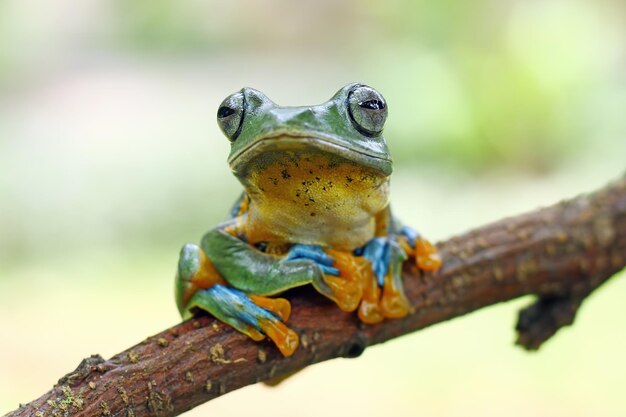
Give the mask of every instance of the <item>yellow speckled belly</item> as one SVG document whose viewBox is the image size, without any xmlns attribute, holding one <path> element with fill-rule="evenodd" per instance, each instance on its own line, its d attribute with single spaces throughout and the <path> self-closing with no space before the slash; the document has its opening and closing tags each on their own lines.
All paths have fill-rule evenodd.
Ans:
<svg viewBox="0 0 626 417">
<path fill-rule="evenodd" d="M 355 162 L 316 149 L 282 150 L 264 152 L 251 163 L 242 181 L 251 199 L 245 230 L 249 242 L 254 244 L 263 241 L 281 243 L 297 243 L 316 244 L 343 250 L 352 250 L 361 246 L 375 235 L 375 216 L 387 207 L 389 195 L 389 178 L 376 170 L 362 166 Z"/>
</svg>

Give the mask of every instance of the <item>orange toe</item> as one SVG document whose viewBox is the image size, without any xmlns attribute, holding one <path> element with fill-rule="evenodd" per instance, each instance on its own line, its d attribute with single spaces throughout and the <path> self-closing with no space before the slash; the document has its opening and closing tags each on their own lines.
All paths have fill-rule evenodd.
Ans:
<svg viewBox="0 0 626 417">
<path fill-rule="evenodd" d="M 360 320 L 364 323 L 369 324 L 374 324 L 379 323 L 384 320 L 384 314 L 377 301 L 375 302 L 368 300 L 363 300 L 360 305 L 358 311 L 358 316 Z"/>
<path fill-rule="evenodd" d="M 381 291 L 371 268 L 368 263 L 368 268 L 364 270 L 364 287 L 362 301 L 358 309 L 358 316 L 361 321 L 368 324 L 374 324 L 383 321 L 384 316 L 379 304 L 380 303 Z"/>
<path fill-rule="evenodd" d="M 416 263 L 418 267 L 422 270 L 427 271 L 434 271 L 438 270 L 441 266 L 442 262 L 441 258 L 437 252 L 436 247 L 426 240 L 421 239 L 416 242 L 416 247 L 415 251 L 416 255 Z"/>
<path fill-rule="evenodd" d="M 393 281 L 392 275 L 390 272 L 385 278 L 385 282 L 383 290 L 383 294 L 380 303 L 380 307 L 384 316 L 388 318 L 401 318 L 410 313 L 411 307 L 402 289 L 397 287 Z"/>
<path fill-rule="evenodd" d="M 250 299 L 258 306 L 262 308 L 266 309 L 277 315 L 282 321 L 286 321 L 289 319 L 291 311 L 291 306 L 288 300 L 281 298 L 271 298 L 260 296 L 253 295 L 249 295 Z"/>
<path fill-rule="evenodd" d="M 265 335 L 264 335 L 253 327 L 251 326 L 247 326 L 245 331 L 243 333 L 245 334 L 253 340 L 257 342 L 261 341 L 265 339 Z"/>
<path fill-rule="evenodd" d="M 288 357 L 294 353 L 299 344 L 299 337 L 295 332 L 287 327 L 283 322 L 263 319 L 258 322 L 259 323 L 259 324 L 264 333 L 272 340 L 283 355 L 283 356 Z"/>
</svg>

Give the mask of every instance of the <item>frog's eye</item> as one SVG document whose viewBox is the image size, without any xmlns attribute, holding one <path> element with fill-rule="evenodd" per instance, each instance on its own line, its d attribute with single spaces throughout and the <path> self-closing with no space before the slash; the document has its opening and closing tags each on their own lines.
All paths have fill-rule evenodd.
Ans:
<svg viewBox="0 0 626 417">
<path fill-rule="evenodd" d="M 348 94 L 348 110 L 352 123 L 359 132 L 367 136 L 377 136 L 382 132 L 387 115 L 387 105 L 382 95 L 372 88 L 364 85 L 358 85 Z"/>
<path fill-rule="evenodd" d="M 227 97 L 221 104 L 217 112 L 217 120 L 221 129 L 230 141 L 235 141 L 240 132 L 244 113 L 244 97 L 242 93 L 238 92 Z"/>
</svg>

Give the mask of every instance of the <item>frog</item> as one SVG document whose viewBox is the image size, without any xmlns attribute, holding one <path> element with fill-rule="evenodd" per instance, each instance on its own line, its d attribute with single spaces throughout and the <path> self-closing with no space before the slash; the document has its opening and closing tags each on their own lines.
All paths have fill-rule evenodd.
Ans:
<svg viewBox="0 0 626 417">
<path fill-rule="evenodd" d="M 199 244 L 187 243 L 181 249 L 175 281 L 177 307 L 184 320 L 205 312 L 256 341 L 270 339 L 284 357 L 292 356 L 299 344 L 299 334 L 287 325 L 291 311 L 291 303 L 281 294 L 293 288 L 309 285 L 344 311 L 356 314 L 361 322 L 371 324 L 404 317 L 414 311 L 404 292 L 402 273 L 403 263 L 412 259 L 421 271 L 437 271 L 442 262 L 435 246 L 412 228 L 402 224 L 390 211 L 390 179 L 393 163 L 383 130 L 388 114 L 387 102 L 377 90 L 362 83 L 352 83 L 343 87 L 329 100 L 319 105 L 303 106 L 279 106 L 258 90 L 246 87 L 226 97 L 217 109 L 217 123 L 231 145 L 227 163 L 244 189 L 231 210 L 229 218 L 205 234 Z"/>
</svg>

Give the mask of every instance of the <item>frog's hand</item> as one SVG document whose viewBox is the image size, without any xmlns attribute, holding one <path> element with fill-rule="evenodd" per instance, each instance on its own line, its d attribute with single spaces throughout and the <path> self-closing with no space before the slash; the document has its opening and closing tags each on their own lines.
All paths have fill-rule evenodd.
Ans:
<svg viewBox="0 0 626 417">
<path fill-rule="evenodd" d="M 297 260 L 308 260 L 313 262 L 324 272 L 320 280 L 315 280 L 311 283 L 318 291 L 335 302 L 343 311 L 352 312 L 357 308 L 361 299 L 363 288 L 361 281 L 362 275 L 359 270 L 359 265 L 354 256 L 349 253 L 327 249 L 325 250 L 316 245 L 297 244 L 292 246 L 281 262 L 288 263 Z"/>
<path fill-rule="evenodd" d="M 230 285 L 246 293 L 264 296 L 273 295 L 300 286 L 312 283 L 322 291 L 331 292 L 323 280 L 323 271 L 319 264 L 312 260 L 298 257 L 285 262 L 282 257 L 261 252 L 255 248 L 237 237 L 233 236 L 222 228 L 217 228 L 206 234 L 202 240 L 201 247 L 211 260 L 215 268 Z"/>
<path fill-rule="evenodd" d="M 228 324 L 256 341 L 263 340 L 265 334 L 273 341 L 284 356 L 291 356 L 299 344 L 299 339 L 297 334 L 282 322 L 288 318 L 289 311 L 288 302 L 282 299 L 270 299 L 263 297 L 249 296 L 239 290 L 218 284 L 208 289 L 197 291 L 192 297 L 187 308 L 191 310 L 198 308 L 208 312 L 224 323 Z"/>
<path fill-rule="evenodd" d="M 348 252 L 327 249 L 325 252 L 332 257 L 334 267 L 338 270 L 338 274 L 329 275 L 329 274 L 324 275 L 324 282 L 331 289 L 332 293 L 326 297 L 333 299 L 343 311 L 352 312 L 358 308 L 368 289 L 368 283 L 372 281 L 372 271 L 369 262 L 362 257 L 358 257 Z"/>
<path fill-rule="evenodd" d="M 426 271 L 436 271 L 441 267 L 442 261 L 440 256 L 437 251 L 436 247 L 429 241 L 425 239 L 416 231 L 412 227 L 404 226 L 399 229 L 399 234 L 401 237 L 400 243 L 408 256 L 415 258 L 415 262 L 419 269 Z"/>
</svg>

